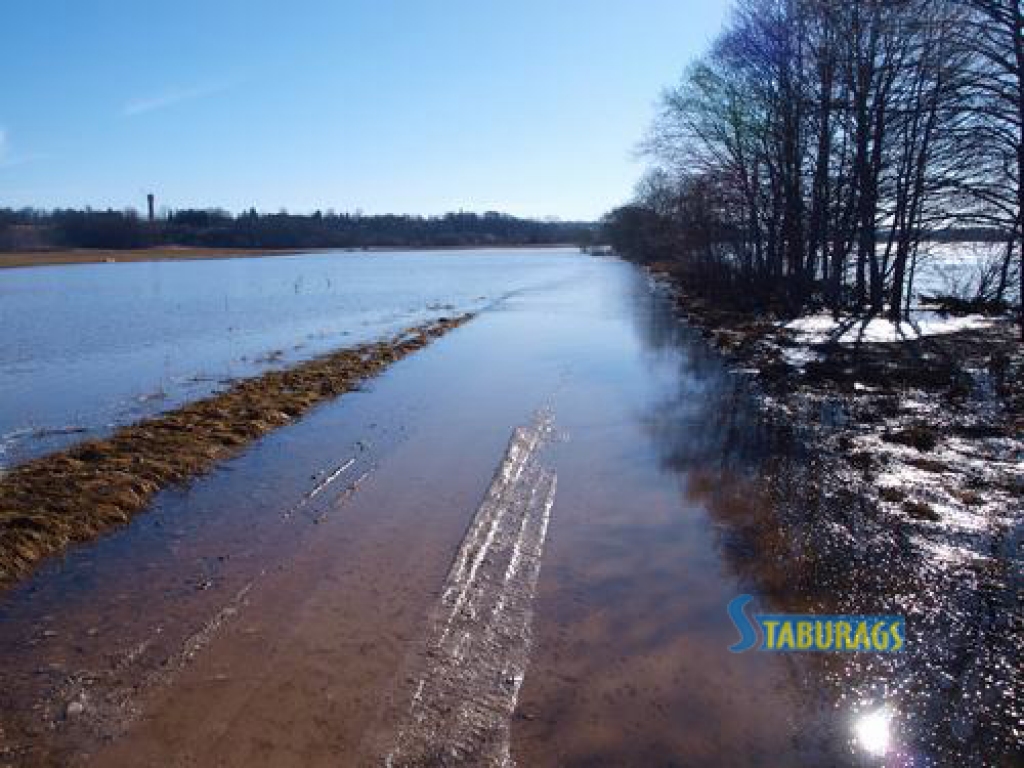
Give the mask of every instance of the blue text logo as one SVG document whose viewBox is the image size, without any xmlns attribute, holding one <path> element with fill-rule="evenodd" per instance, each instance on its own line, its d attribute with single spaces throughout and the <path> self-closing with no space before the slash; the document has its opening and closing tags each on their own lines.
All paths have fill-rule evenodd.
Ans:
<svg viewBox="0 0 1024 768">
<path fill-rule="evenodd" d="M 871 652 L 898 652 L 903 650 L 905 643 L 905 621 L 901 615 L 819 615 L 797 614 L 753 614 L 751 619 L 744 609 L 754 599 L 749 595 L 739 595 L 728 604 L 728 614 L 740 634 L 740 640 L 728 649 L 736 654 L 755 648 L 765 651 L 788 652 L 806 651 Z"/>
</svg>

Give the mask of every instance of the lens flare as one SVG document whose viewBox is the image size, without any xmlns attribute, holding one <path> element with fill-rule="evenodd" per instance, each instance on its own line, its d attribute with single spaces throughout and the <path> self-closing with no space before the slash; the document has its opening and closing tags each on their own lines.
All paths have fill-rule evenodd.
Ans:
<svg viewBox="0 0 1024 768">
<path fill-rule="evenodd" d="M 891 735 L 891 724 L 892 714 L 887 708 L 883 707 L 860 715 L 854 725 L 854 732 L 856 740 L 860 747 L 870 754 L 879 756 L 884 755 L 889 751 Z"/>
</svg>

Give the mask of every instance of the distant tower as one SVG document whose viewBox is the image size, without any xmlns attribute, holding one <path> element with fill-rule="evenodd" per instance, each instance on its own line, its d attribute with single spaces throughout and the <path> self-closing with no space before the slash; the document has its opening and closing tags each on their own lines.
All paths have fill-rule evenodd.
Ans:
<svg viewBox="0 0 1024 768">
<path fill-rule="evenodd" d="M 148 212 L 148 220 L 152 223 L 155 219 L 155 214 L 154 210 L 155 202 L 155 197 L 153 193 L 147 194 Z"/>
</svg>

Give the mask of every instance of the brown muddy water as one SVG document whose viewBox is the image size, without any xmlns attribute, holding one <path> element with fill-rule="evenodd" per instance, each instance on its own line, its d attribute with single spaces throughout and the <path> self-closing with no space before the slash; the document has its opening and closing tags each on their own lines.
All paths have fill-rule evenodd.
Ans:
<svg viewBox="0 0 1024 768">
<path fill-rule="evenodd" d="M 635 268 L 615 260 L 563 255 L 555 278 L 515 293 L 365 386 L 271 434 L 200 481 L 162 493 L 129 527 L 67 554 L 0 598 L 0 765 L 191 766 L 463 765 L 467 766 L 926 765 L 941 759 L 872 718 L 885 699 L 858 700 L 818 681 L 828 673 L 805 656 L 728 652 L 738 637 L 725 608 L 740 593 L 759 595 L 763 572 L 736 555 L 738 533 L 770 505 L 757 479 L 766 458 L 793 455 L 787 436 L 760 421 L 751 394 Z M 785 579 L 771 590 L 785 602 Z"/>
</svg>

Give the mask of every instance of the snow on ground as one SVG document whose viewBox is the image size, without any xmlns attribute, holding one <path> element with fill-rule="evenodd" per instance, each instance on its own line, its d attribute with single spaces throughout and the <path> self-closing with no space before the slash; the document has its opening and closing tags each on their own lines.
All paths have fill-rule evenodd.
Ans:
<svg viewBox="0 0 1024 768">
<path fill-rule="evenodd" d="M 842 343 L 869 342 L 891 342 L 984 328 L 993 324 L 993 319 L 979 315 L 969 315 L 960 317 L 944 316 L 922 304 L 922 296 L 941 294 L 972 296 L 983 274 L 1001 261 L 1005 253 L 1005 242 L 959 242 L 955 243 L 925 242 L 921 246 L 915 271 L 911 320 L 895 324 L 882 316 L 868 320 L 843 316 L 836 322 L 828 312 L 798 318 L 780 326 L 793 332 L 796 344 L 812 344 L 834 341 Z M 812 359 L 807 351 L 792 348 L 782 351 L 786 361 L 800 368 Z M 1011 275 L 1007 298 L 1012 301 L 1016 299 L 1018 281 Z"/>
<path fill-rule="evenodd" d="M 818 360 L 820 356 L 814 350 L 807 346 L 781 347 L 781 352 L 786 363 L 797 368 L 801 368 L 810 362 Z"/>
<path fill-rule="evenodd" d="M 841 317 L 836 321 L 829 312 L 809 315 L 781 324 L 781 327 L 793 332 L 798 343 L 813 344 L 834 341 L 841 343 L 872 342 L 895 342 L 927 336 L 944 334 L 990 327 L 994 319 L 980 315 L 952 316 L 943 316 L 937 313 L 920 310 L 914 313 L 910 321 L 895 323 L 886 318 L 880 317 L 869 319 Z"/>
</svg>

